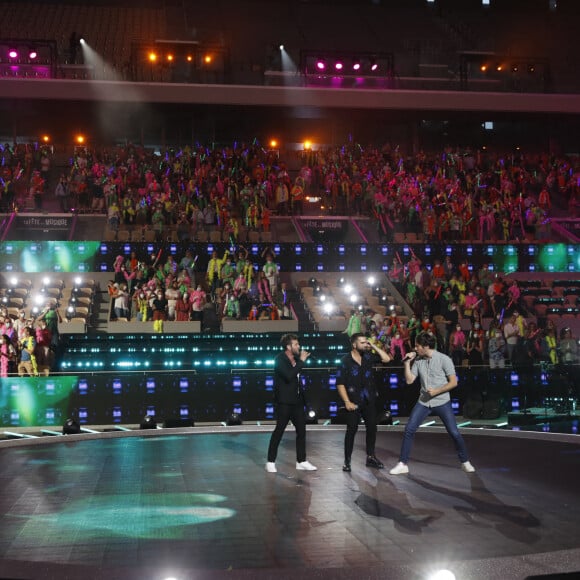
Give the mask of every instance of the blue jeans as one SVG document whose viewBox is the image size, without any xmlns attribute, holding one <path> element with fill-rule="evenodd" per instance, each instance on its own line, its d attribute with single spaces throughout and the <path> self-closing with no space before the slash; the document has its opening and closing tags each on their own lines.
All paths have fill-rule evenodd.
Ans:
<svg viewBox="0 0 580 580">
<path fill-rule="evenodd" d="M 467 451 L 464 441 L 458 429 L 453 412 L 450 401 L 442 405 L 434 407 L 427 407 L 419 403 L 416 404 L 412 410 L 407 424 L 404 431 L 403 440 L 399 460 L 403 463 L 407 464 L 409 459 L 414 436 L 417 430 L 426 417 L 432 414 L 438 416 L 442 421 L 448 433 L 452 438 L 460 460 L 462 463 L 468 461 L 469 457 Z"/>
</svg>

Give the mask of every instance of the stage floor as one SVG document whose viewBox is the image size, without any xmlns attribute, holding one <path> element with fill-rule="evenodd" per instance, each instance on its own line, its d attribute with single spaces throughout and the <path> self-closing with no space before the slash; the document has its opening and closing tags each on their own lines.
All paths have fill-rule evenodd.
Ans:
<svg viewBox="0 0 580 580">
<path fill-rule="evenodd" d="M 425 579 L 437 569 L 451 569 L 458 579 L 513 579 L 558 572 L 580 571 L 580 438 L 573 435 L 463 429 L 476 474 L 462 473 L 451 442 L 441 428 L 423 427 L 416 436 L 409 476 L 390 476 L 387 469 L 378 471 L 364 467 L 364 428 L 357 438 L 351 474 L 342 473 L 343 426 L 308 426 L 308 459 L 318 467 L 318 472 L 295 471 L 294 432 L 289 428 L 280 447 L 277 475 L 264 472 L 265 453 L 272 427 L 243 426 L 162 430 L 7 441 L 0 443 L 0 578 L 161 580 L 171 577 L 180 580 L 224 578 L 353 578 Z M 396 464 L 402 431 L 400 427 L 380 427 L 376 454 L 389 466 Z"/>
</svg>

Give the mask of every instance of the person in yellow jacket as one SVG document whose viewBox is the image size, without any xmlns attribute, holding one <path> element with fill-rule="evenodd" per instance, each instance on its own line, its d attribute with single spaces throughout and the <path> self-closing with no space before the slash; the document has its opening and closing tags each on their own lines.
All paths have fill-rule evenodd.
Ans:
<svg viewBox="0 0 580 580">
<path fill-rule="evenodd" d="M 21 351 L 20 356 L 20 361 L 18 365 L 18 375 L 22 377 L 26 374 L 30 376 L 38 376 L 38 368 L 35 354 L 36 342 L 32 329 L 28 326 L 23 329 L 24 336 L 20 342 Z"/>
<path fill-rule="evenodd" d="M 223 264 L 225 263 L 226 259 L 229 254 L 229 250 L 226 250 L 222 258 L 218 258 L 217 251 L 213 251 L 208 264 L 206 278 L 211 293 L 214 294 L 221 282 L 221 275 Z"/>
</svg>

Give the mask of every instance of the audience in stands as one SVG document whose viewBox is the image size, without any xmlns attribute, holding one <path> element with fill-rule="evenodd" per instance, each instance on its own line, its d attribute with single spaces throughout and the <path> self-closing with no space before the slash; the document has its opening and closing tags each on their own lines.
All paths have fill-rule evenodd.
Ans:
<svg viewBox="0 0 580 580">
<path fill-rule="evenodd" d="M 237 244 L 241 228 L 267 231 L 270 212 L 302 214 L 304 200 L 311 196 L 321 198 L 332 213 L 355 213 L 374 217 L 381 232 L 391 236 L 390 223 L 400 224 L 405 230 L 421 232 L 426 240 L 513 240 L 544 236 L 544 226 L 554 207 L 553 197 L 561 197 L 565 205 L 573 205 L 578 196 L 580 167 L 577 160 L 545 154 L 474 152 L 469 149 L 406 153 L 389 145 L 363 147 L 357 143 L 302 153 L 302 167 L 297 178 L 292 180 L 286 168 L 286 160 L 257 144 L 238 143 L 225 147 L 197 145 L 166 149 L 159 154 L 135 144 L 100 150 L 81 148 L 75 150 L 70 168 L 53 188 L 64 205 L 63 192 L 67 192 L 66 205 L 78 211 L 106 211 L 111 229 L 127 226 L 151 229 L 161 241 L 171 226 L 175 227 L 178 240 L 196 238 L 201 230 L 220 229 L 224 238 Z M 3 147 L 2 206 L 9 207 L 15 199 L 22 209 L 41 206 L 43 197 L 52 186 L 48 180 L 53 154 L 50 148 L 27 144 Z"/>
<path fill-rule="evenodd" d="M 578 342 L 572 337 L 571 328 L 565 328 L 559 333 L 554 317 L 538 316 L 534 310 L 526 309 L 522 299 L 521 282 L 492 271 L 486 263 L 477 271 L 471 272 L 463 262 L 456 265 L 446 258 L 444 267 L 441 260 L 435 259 L 430 282 L 423 292 L 419 292 L 416 283 L 423 267 L 420 258 L 414 254 L 403 264 L 398 257 L 391 268 L 397 270 L 396 276 L 389 270 L 385 275 L 416 313 L 404 324 L 393 322 L 388 310 L 382 315 L 371 310 L 352 309 L 345 332 L 369 332 L 371 340 L 380 341 L 389 352 L 404 352 L 400 347 L 401 339 L 405 350 L 413 348 L 415 334 L 419 328 L 432 332 L 436 337 L 440 350 L 450 355 L 457 366 L 465 365 L 474 366 L 488 365 L 492 368 L 504 368 L 507 362 L 516 367 L 544 363 L 556 365 L 577 363 Z"/>
<path fill-rule="evenodd" d="M 55 355 L 60 339 L 58 328 L 58 324 L 63 321 L 56 304 L 51 300 L 45 308 L 27 318 L 24 310 L 20 309 L 14 321 L 6 308 L 0 307 L 0 376 L 6 376 L 15 372 L 21 375 L 37 376 L 41 374 L 48 375 L 55 362 Z"/>
<path fill-rule="evenodd" d="M 161 252 L 151 255 L 149 261 L 140 259 L 134 251 L 127 260 L 119 255 L 114 262 L 115 279 L 109 282 L 108 292 L 112 302 L 112 319 L 123 321 L 134 319 L 142 322 L 153 321 L 156 332 L 163 332 L 163 321 L 201 321 L 204 329 L 203 316 L 208 314 L 208 308 L 214 308 L 218 322 L 224 319 L 247 320 L 265 320 L 292 319 L 292 314 L 287 285 L 279 282 L 279 272 L 272 250 L 266 247 L 261 257 L 264 261 L 261 265 L 250 262 L 248 250 L 242 244 L 236 249 L 226 250 L 221 259 L 215 250 L 209 261 L 205 278 L 206 288 L 199 284 L 195 285 L 195 267 L 197 259 L 189 249 L 179 261 L 169 254 L 163 262 Z"/>
<path fill-rule="evenodd" d="M 268 231 L 270 212 L 301 214 L 307 196 L 321 197 L 333 213 L 355 213 L 373 217 L 384 235 L 392 235 L 389 223 L 420 232 L 426 240 L 515 240 L 539 235 L 558 197 L 574 207 L 579 194 L 579 163 L 565 157 L 519 153 L 512 155 L 451 150 L 409 155 L 391 146 L 363 147 L 357 144 L 302 153 L 302 164 L 298 178 L 291 179 L 284 160 L 254 143 L 225 147 L 189 146 L 164 150 L 160 155 L 137 145 L 98 150 L 76 148 L 70 167 L 54 186 L 64 210 L 105 212 L 111 229 L 125 227 L 152 232 L 162 241 L 173 226 L 180 240 L 198 239 L 201 232 L 220 231 L 239 251 L 212 256 L 207 270 L 205 290 L 195 280 L 195 259 L 189 251 L 179 262 L 156 255 L 141 261 L 136 255 L 116 261 L 111 293 L 116 317 L 146 321 L 200 319 L 209 306 L 221 317 L 253 319 L 287 317 L 287 305 L 274 255 L 265 255 L 263 264 L 252 264 L 240 242 L 243 229 Z M 520 285 L 483 267 L 472 273 L 465 263 L 455 265 L 449 255 L 436 261 L 431 272 L 414 253 L 405 265 L 397 255 L 387 274 L 417 315 L 407 324 L 396 324 L 373 313 L 354 314 L 352 326 L 365 328 L 398 353 L 412 347 L 416 329 L 424 327 L 437 336 L 438 348 L 475 365 L 492 359 L 491 341 L 494 361 L 546 360 L 555 364 L 577 357 L 570 337 L 559 339 L 557 329 L 542 321 L 540 331 L 516 313 L 524 311 Z M 4 209 L 40 207 L 51 185 L 52 151 L 48 147 L 20 144 L 2 147 L 0 203 Z M 482 319 L 492 318 L 488 336 L 483 332 Z M 54 340 L 56 332 L 48 316 L 45 320 Z M 460 333 L 466 338 L 460 350 Z"/>
</svg>

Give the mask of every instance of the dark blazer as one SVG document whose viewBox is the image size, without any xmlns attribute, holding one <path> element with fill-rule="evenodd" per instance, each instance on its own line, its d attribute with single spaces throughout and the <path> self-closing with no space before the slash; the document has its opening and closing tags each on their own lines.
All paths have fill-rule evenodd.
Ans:
<svg viewBox="0 0 580 580">
<path fill-rule="evenodd" d="M 275 359 L 274 376 L 274 397 L 276 403 L 289 404 L 305 404 L 304 394 L 299 375 L 304 366 L 304 362 L 298 358 L 294 367 L 285 352 L 281 352 Z"/>
</svg>

